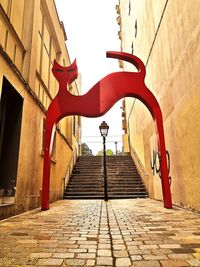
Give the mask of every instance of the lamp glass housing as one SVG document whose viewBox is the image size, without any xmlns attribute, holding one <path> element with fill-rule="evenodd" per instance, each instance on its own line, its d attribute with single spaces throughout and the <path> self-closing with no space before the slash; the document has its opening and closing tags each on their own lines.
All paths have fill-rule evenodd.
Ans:
<svg viewBox="0 0 200 267">
<path fill-rule="evenodd" d="M 106 137 L 108 135 L 108 131 L 109 127 L 105 121 L 103 121 L 99 127 L 101 135 L 101 136 Z"/>
</svg>

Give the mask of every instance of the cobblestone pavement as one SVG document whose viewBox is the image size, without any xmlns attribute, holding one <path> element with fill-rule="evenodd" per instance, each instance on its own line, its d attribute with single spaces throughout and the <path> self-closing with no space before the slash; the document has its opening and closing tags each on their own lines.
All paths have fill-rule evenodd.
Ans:
<svg viewBox="0 0 200 267">
<path fill-rule="evenodd" d="M 41 212 L 39 208 L 32 211 L 0 222 L 0 242 L 1 246 L 0 255 L 0 266 L 6 266 L 115 266 L 124 267 L 128 266 L 141 267 L 157 267 L 161 266 L 165 267 L 176 266 L 200 266 L 200 215 L 192 212 L 177 208 L 171 210 L 163 209 L 163 203 L 148 199 L 138 199 L 134 200 L 113 200 L 106 203 L 100 200 L 63 200 L 52 204 L 50 210 Z"/>
</svg>

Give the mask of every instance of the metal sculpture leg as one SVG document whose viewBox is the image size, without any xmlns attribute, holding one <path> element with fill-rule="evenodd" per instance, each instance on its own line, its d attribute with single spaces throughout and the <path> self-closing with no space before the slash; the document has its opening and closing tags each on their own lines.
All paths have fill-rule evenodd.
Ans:
<svg viewBox="0 0 200 267">
<path fill-rule="evenodd" d="M 47 117 L 46 123 L 45 138 L 44 152 L 43 175 L 42 194 L 42 204 L 41 206 L 42 210 L 46 210 L 49 209 L 49 198 L 50 180 L 50 175 L 51 157 L 52 151 L 54 138 L 56 126 L 55 124 L 49 123 L 48 119 L 48 115 Z"/>
<path fill-rule="evenodd" d="M 160 158 L 161 178 L 162 189 L 164 205 L 165 208 L 172 208 L 172 202 L 170 188 L 169 176 L 167 164 L 167 158 L 165 144 L 164 131 L 163 127 L 163 123 L 162 114 L 160 108 L 156 110 L 155 116 L 155 120 L 157 128 L 157 137 L 158 151 L 160 151 Z"/>
</svg>

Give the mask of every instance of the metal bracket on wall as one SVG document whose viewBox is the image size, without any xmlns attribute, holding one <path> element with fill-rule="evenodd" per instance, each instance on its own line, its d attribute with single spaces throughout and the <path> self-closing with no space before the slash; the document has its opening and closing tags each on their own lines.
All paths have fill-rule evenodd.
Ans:
<svg viewBox="0 0 200 267">
<path fill-rule="evenodd" d="M 160 166 L 161 159 L 161 155 L 159 151 L 155 151 L 153 148 L 153 152 L 152 161 L 150 158 L 150 164 L 152 171 L 154 177 L 155 173 L 157 173 L 161 179 L 161 164 Z M 166 150 L 167 161 L 167 165 L 169 180 L 170 185 L 171 187 L 172 178 L 173 177 L 169 176 L 170 172 L 170 154 L 168 150 Z"/>
</svg>

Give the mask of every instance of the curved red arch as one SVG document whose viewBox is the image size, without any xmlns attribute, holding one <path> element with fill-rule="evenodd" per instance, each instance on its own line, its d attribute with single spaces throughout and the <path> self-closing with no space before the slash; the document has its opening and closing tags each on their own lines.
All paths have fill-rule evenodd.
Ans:
<svg viewBox="0 0 200 267">
<path fill-rule="evenodd" d="M 163 124 L 162 113 L 159 105 L 155 97 L 152 93 L 146 86 L 144 80 L 146 72 L 143 62 L 137 57 L 131 54 L 121 52 L 109 51 L 106 56 L 127 61 L 131 63 L 137 68 L 138 72 L 117 72 L 107 75 L 98 82 L 85 94 L 81 96 L 72 95 L 66 88 L 73 80 L 77 78 L 77 68 L 75 62 L 70 66 L 68 72 L 72 74 L 61 75 L 60 73 L 56 73 L 56 69 L 53 67 L 52 71 L 59 83 L 59 89 L 58 93 L 51 103 L 46 114 L 46 122 L 45 141 L 44 152 L 43 175 L 42 200 L 41 206 L 43 210 L 49 209 L 49 194 L 51 153 L 54 133 L 56 124 L 65 116 L 74 115 L 79 115 L 87 117 L 98 117 L 104 114 L 120 99 L 126 97 L 133 97 L 141 100 L 149 110 L 156 124 L 158 149 L 160 153 L 161 179 L 163 195 L 164 205 L 165 208 L 172 208 L 172 204 L 170 188 L 168 175 L 166 153 Z"/>
</svg>

